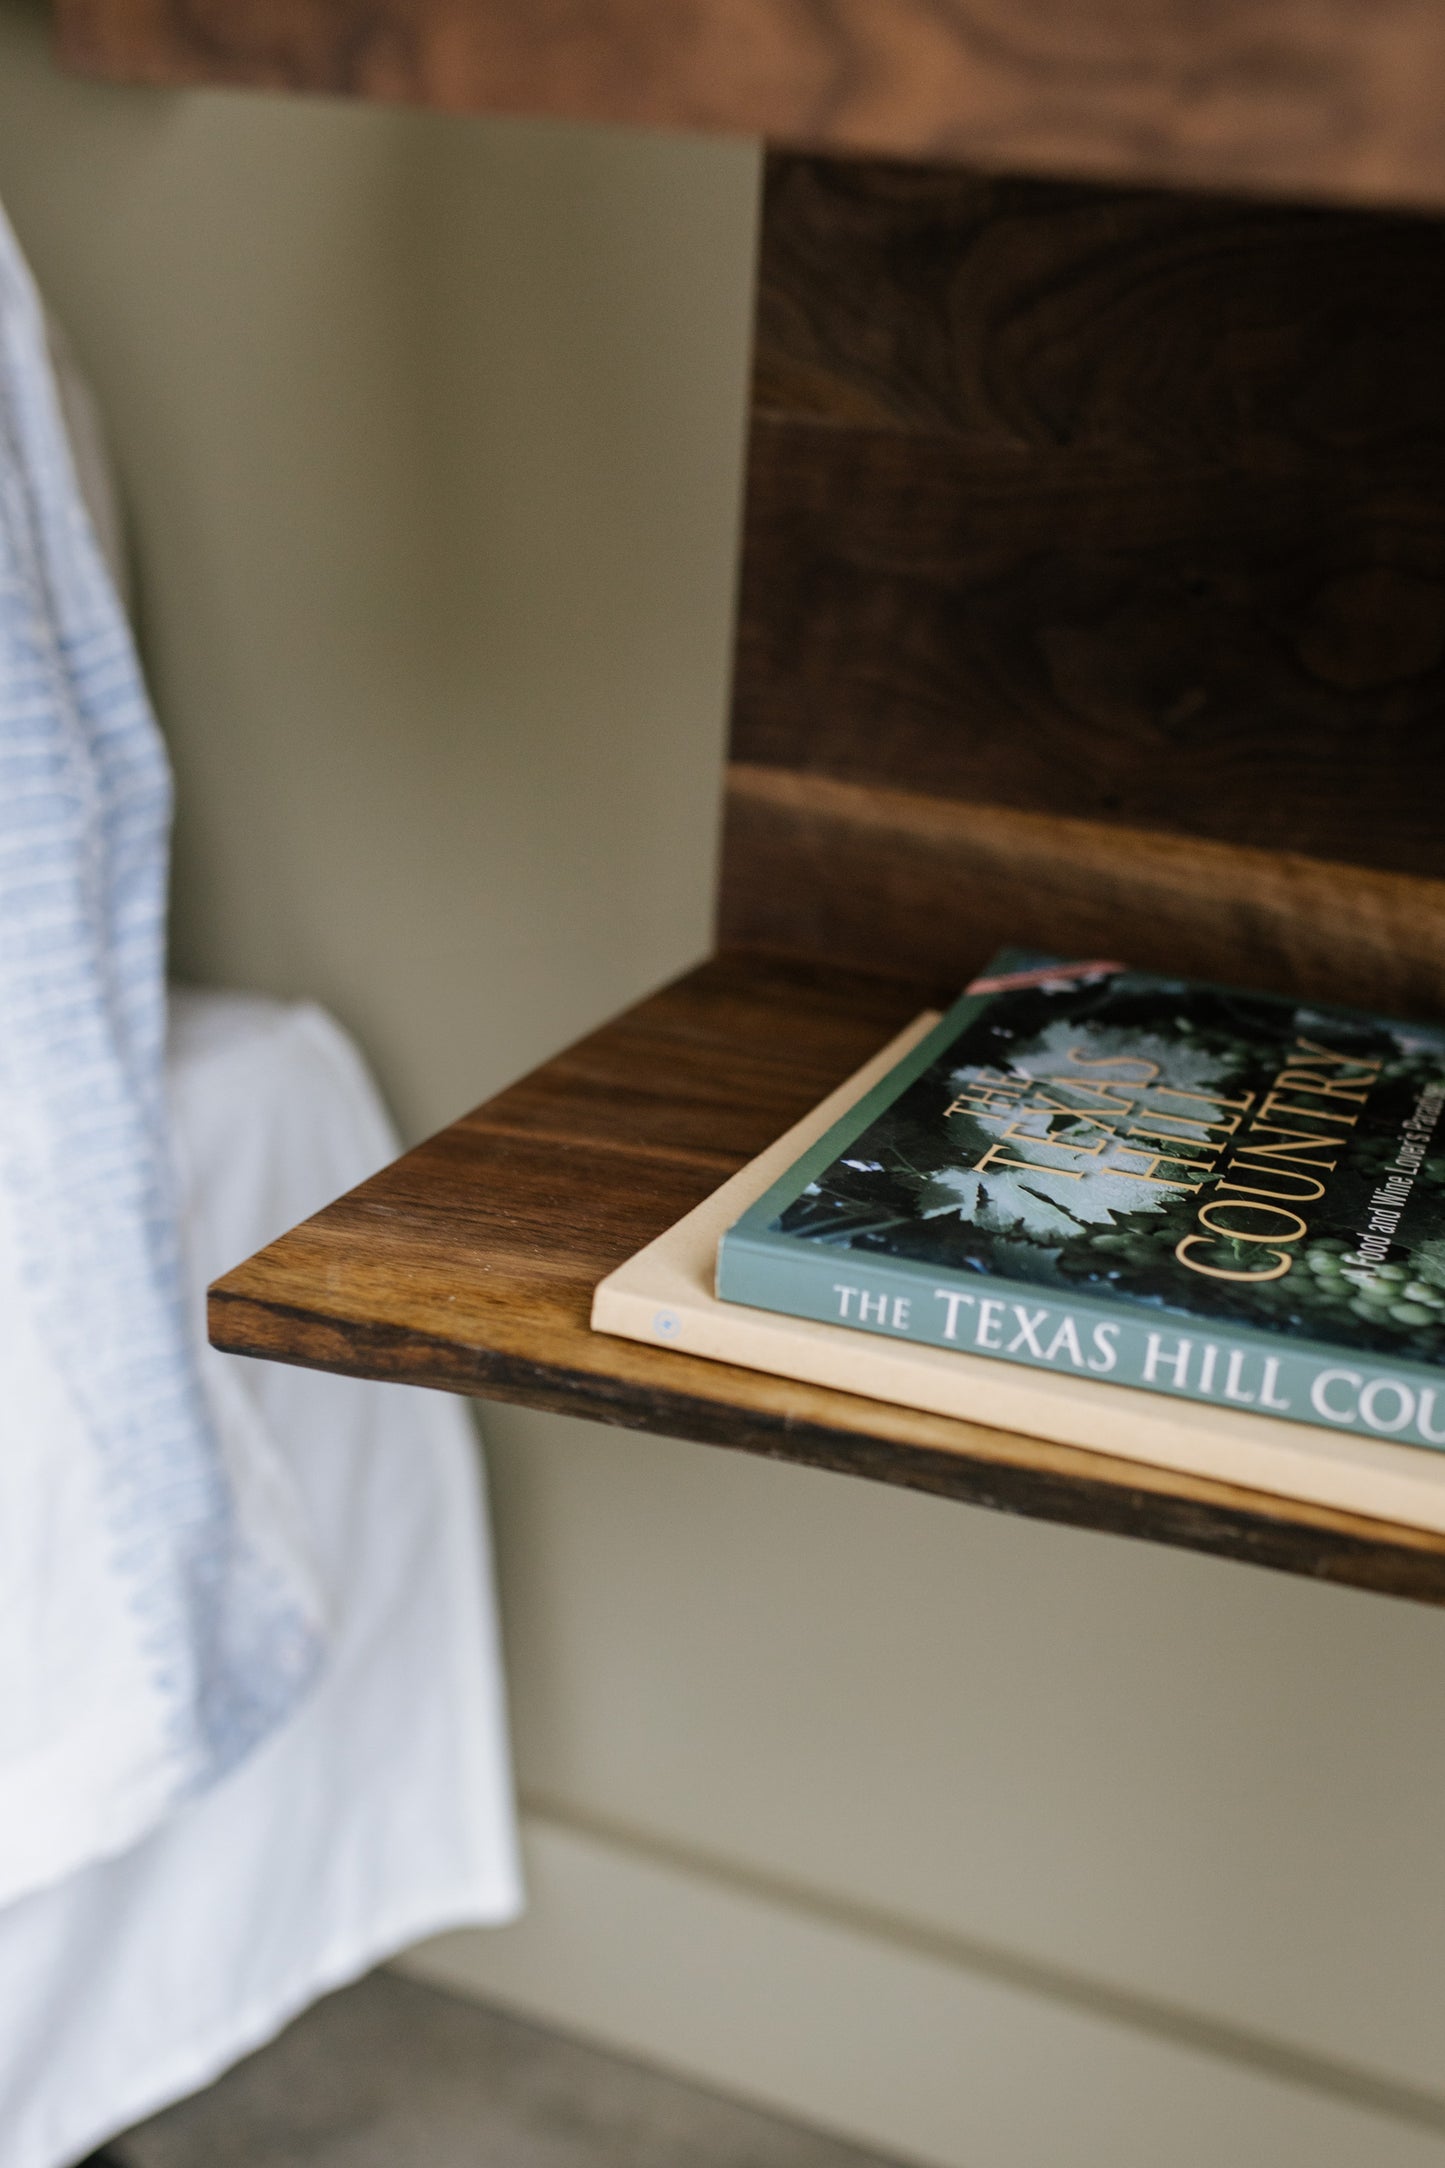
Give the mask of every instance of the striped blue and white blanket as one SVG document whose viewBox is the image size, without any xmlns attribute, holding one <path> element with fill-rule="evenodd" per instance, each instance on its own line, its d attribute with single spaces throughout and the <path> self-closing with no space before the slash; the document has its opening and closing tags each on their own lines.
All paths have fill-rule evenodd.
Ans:
<svg viewBox="0 0 1445 2168">
<path fill-rule="evenodd" d="M 133 1842 L 177 1803 L 233 1767 L 295 1704 L 318 1669 L 324 1634 L 291 1494 L 258 1426 L 249 1451 L 218 1442 L 185 1298 L 165 1099 L 165 921 L 172 780 L 123 611 L 80 499 L 49 362 L 41 305 L 12 233 L 0 212 L 0 1902 Z"/>
</svg>

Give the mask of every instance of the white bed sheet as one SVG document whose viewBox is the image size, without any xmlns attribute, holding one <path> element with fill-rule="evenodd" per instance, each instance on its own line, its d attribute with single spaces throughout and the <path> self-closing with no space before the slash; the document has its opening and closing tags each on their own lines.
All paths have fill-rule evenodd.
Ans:
<svg viewBox="0 0 1445 2168">
<path fill-rule="evenodd" d="M 237 1771 L 131 1850 L 0 1909 L 0 2158 L 7 2168 L 61 2168 L 256 2047 L 309 2001 L 412 1941 L 445 1927 L 509 1919 L 521 1906 L 501 1672 L 485 1521 L 473 1436 L 465 1408 L 447 1397 L 209 1354 L 207 1375 L 222 1426 L 233 1434 L 260 1415 L 293 1472 L 329 1607 L 330 1651 L 323 1678 L 302 1709 Z M 349 1041 L 314 1007 L 183 991 L 173 998 L 170 1073 L 197 1315 L 206 1281 L 373 1170 L 395 1149 L 373 1089 Z"/>
</svg>

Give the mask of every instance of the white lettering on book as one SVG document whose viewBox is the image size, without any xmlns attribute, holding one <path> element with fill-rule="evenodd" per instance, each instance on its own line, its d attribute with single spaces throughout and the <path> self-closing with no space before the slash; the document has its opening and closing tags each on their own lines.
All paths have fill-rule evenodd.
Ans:
<svg viewBox="0 0 1445 2168">
<path fill-rule="evenodd" d="M 1147 1336 L 1143 1375 L 1146 1386 L 1158 1383 L 1160 1367 L 1171 1369 L 1174 1389 L 1187 1390 L 1190 1359 L 1194 1343 L 1189 1337 L 1183 1335 L 1172 1349 L 1166 1349 L 1163 1335 L 1152 1329 Z"/>
<path fill-rule="evenodd" d="M 982 1296 L 978 1303 L 978 1317 L 975 1341 L 977 1346 L 990 1350 L 1000 1349 L 1002 1332 L 1001 1321 L 1007 1305 L 1000 1299 Z"/>
<path fill-rule="evenodd" d="M 1013 1304 L 1012 1309 L 1019 1326 L 1005 1353 L 1014 1354 L 1023 1346 L 1039 1361 L 1045 1360 L 1044 1353 L 1037 1337 L 1038 1330 L 1047 1321 L 1048 1309 L 1041 1308 L 1031 1312 L 1020 1304 Z"/>
<path fill-rule="evenodd" d="M 911 1333 L 911 1297 L 871 1293 L 845 1283 L 834 1283 L 833 1292 L 839 1300 L 838 1316 L 845 1322 L 853 1321 L 863 1325 L 880 1325 L 904 1334 Z M 852 1318 L 851 1307 L 856 1296 L 857 1302 L 856 1318 Z"/>
<path fill-rule="evenodd" d="M 1264 1359 L 1264 1373 L 1260 1391 L 1260 1405 L 1282 1412 L 1288 1411 L 1290 1404 L 1288 1398 L 1279 1397 L 1276 1392 L 1279 1379 L 1280 1357 L 1271 1356 Z"/>
<path fill-rule="evenodd" d="M 1363 1382 L 1362 1375 L 1354 1370 L 1342 1368 L 1328 1368 L 1317 1373 L 1311 1384 L 1310 1395 L 1311 1406 L 1323 1419 L 1335 1424 L 1351 1424 L 1357 1419 L 1356 1405 L 1340 1408 L 1329 1396 L 1337 1385 L 1352 1388 L 1357 1393 Z"/>
<path fill-rule="evenodd" d="M 1399 1381 L 1386 1377 L 1373 1379 L 1361 1393 L 1359 1407 L 1360 1416 L 1371 1430 L 1385 1434 L 1393 1434 L 1403 1429 L 1412 1421 L 1415 1411 L 1415 1395 L 1412 1388 Z"/>
<path fill-rule="evenodd" d="M 1106 1375 L 1115 1369 L 1118 1359 L 1117 1344 L 1120 1327 L 1114 1324 L 1100 1323 L 1093 1327 L 1091 1338 L 1096 1354 L 1089 1358 L 1088 1368 Z"/>
<path fill-rule="evenodd" d="M 1050 1363 L 1058 1361 L 1062 1352 L 1067 1354 L 1069 1360 L 1075 1367 L 1084 1368 L 1084 1359 L 1073 1316 L 1065 1313 L 1045 1351 L 1044 1359 Z"/>
<path fill-rule="evenodd" d="M 1120 1324 L 1099 1322 L 1086 1326 L 1088 1352 L 1075 1314 L 957 1289 L 934 1287 L 931 1297 L 944 1307 L 937 1338 L 959 1346 L 963 1341 L 960 1319 L 966 1310 L 973 1315 L 972 1345 L 984 1351 L 1109 1376 L 1119 1368 Z M 1286 1414 L 1292 1405 L 1280 1390 L 1281 1359 L 1150 1329 L 1146 1336 L 1141 1383 L 1146 1387 L 1183 1392 Z M 1436 1393 L 1432 1389 L 1416 1397 L 1411 1388 L 1383 1378 L 1366 1391 L 1362 1374 L 1337 1368 L 1320 1373 L 1310 1391 L 1315 1414 L 1334 1424 L 1358 1423 L 1389 1436 L 1416 1422 L 1428 1442 L 1445 1445 L 1445 1427 L 1434 1431 Z M 839 1320 L 911 1336 L 930 1333 L 927 1324 L 914 1328 L 910 1296 L 870 1292 L 848 1283 L 833 1284 Z M 1348 1408 L 1341 1404 L 1340 1391 L 1354 1388 Z"/>
<path fill-rule="evenodd" d="M 1418 1401 L 1417 1422 L 1420 1434 L 1430 1445 L 1445 1446 L 1445 1429 L 1436 1429 L 1433 1425 L 1436 1395 L 1436 1388 L 1421 1388 Z"/>
<path fill-rule="evenodd" d="M 959 1308 L 963 1305 L 972 1305 L 975 1300 L 974 1294 L 938 1288 L 933 1291 L 935 1299 L 942 1301 L 947 1306 L 943 1329 L 943 1338 L 948 1341 L 955 1341 L 957 1337 L 957 1320 Z"/>
<path fill-rule="evenodd" d="M 1445 1431 L 1434 1427 L 1436 1388 L 1424 1388 L 1417 1392 L 1409 1383 L 1385 1375 L 1366 1381 L 1361 1372 L 1336 1366 L 1319 1371 L 1310 1385 L 1310 1404 L 1316 1415 L 1335 1425 L 1363 1426 L 1379 1435 L 1396 1435 L 1415 1424 L 1421 1436 L 1430 1444 L 1445 1445 Z"/>
</svg>

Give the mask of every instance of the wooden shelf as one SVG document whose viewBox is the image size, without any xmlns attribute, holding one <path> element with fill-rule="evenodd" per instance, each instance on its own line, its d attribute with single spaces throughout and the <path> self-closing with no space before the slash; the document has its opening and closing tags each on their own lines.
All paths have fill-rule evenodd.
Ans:
<svg viewBox="0 0 1445 2168">
<path fill-rule="evenodd" d="M 747 133 L 834 152 L 946 159 L 1034 173 L 1427 205 L 1445 204 L 1445 17 L 1431 0 L 1257 0 L 1253 8 L 1166 7 L 1153 0 L 1088 0 L 1040 15 L 997 0 L 944 9 L 923 0 L 846 0 L 826 9 L 773 0 L 597 0 L 550 7 L 523 0 L 193 0 L 57 0 L 58 54 L 73 69 L 113 80 L 159 84 L 229 84 L 328 92 L 458 111 L 508 112 Z"/>
<path fill-rule="evenodd" d="M 231 1352 L 515 1402 L 895 1482 L 1001 1510 L 1144 1538 L 1436 1603 L 1445 1602 L 1445 1538 L 805 1385 L 592 1333 L 587 1322 L 594 1283 L 692 1206 L 824 1096 L 917 1011 L 952 990 L 728 951 L 618 1018 L 229 1273 L 210 1292 L 212 1342 Z"/>
<path fill-rule="evenodd" d="M 592 1335 L 593 1284 L 755 1154 L 1003 939 L 1412 1014 L 1445 1012 L 1445 893 L 1439 814 L 1445 696 L 1445 256 L 1439 224 L 1374 205 L 1445 207 L 1445 15 L 1433 0 L 1264 0 L 1248 11 L 1096 0 L 1038 19 L 1001 1 L 845 0 L 825 11 L 782 0 L 575 0 L 56 0 L 61 58 L 117 81 L 285 86 L 469 110 L 741 130 L 842 155 L 770 155 L 763 204 L 754 389 L 718 921 L 727 953 L 583 1042 L 226 1277 L 211 1294 L 216 1345 L 239 1352 L 489 1396 L 856 1472 L 983 1503 L 1442 1603 L 1445 1539 Z M 1344 209 L 1141 190 L 1137 182 L 1344 201 Z M 905 959 L 929 984 L 872 975 Z"/>
</svg>

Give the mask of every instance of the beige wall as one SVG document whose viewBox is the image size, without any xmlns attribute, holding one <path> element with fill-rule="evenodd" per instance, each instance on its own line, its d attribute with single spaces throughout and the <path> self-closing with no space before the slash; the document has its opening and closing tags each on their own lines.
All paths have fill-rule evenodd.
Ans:
<svg viewBox="0 0 1445 2168">
<path fill-rule="evenodd" d="M 409 1133 L 439 1124 L 701 952 L 708 938 L 756 167 L 751 149 L 507 125 L 485 128 L 313 102 L 138 94 L 65 83 L 48 71 L 40 14 L 7 6 L 0 86 L 0 191 L 108 411 L 135 533 L 146 656 L 179 771 L 175 954 L 183 974 L 321 995 L 364 1037 Z"/>
<path fill-rule="evenodd" d="M 430 1952 L 433 1971 L 949 2168 L 1445 2167 L 1445 1616 L 676 1444 L 500 1409 L 487 1413 L 535 1906 L 526 1924 Z M 176 955 L 191 974 L 325 998 L 364 1040 L 410 1132 L 444 1119 L 700 951 L 706 939 L 731 587 L 757 161 L 746 147 L 61 83 L 44 62 L 38 18 L 7 1 L 0 17 L 0 192 L 110 411 L 135 529 L 148 657 L 181 779 Z"/>
</svg>

